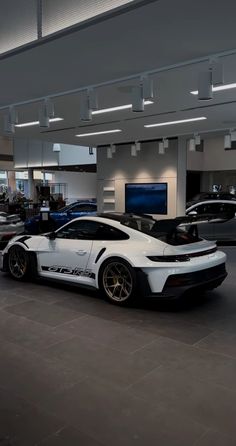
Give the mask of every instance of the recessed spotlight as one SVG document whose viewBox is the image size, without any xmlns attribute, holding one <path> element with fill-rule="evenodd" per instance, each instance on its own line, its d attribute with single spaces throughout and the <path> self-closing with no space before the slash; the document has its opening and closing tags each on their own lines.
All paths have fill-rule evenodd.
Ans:
<svg viewBox="0 0 236 446">
<path fill-rule="evenodd" d="M 180 124 L 185 123 L 200 121 L 208 119 L 205 117 L 199 117 L 197 118 L 192 118 L 180 120 L 164 122 L 160 123 L 144 125 L 144 127 L 148 128 L 157 127 L 172 125 Z"/>
</svg>

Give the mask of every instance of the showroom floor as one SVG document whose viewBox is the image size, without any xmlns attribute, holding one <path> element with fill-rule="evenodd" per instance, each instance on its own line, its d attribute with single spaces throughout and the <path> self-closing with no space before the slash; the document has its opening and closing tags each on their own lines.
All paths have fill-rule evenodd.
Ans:
<svg viewBox="0 0 236 446">
<path fill-rule="evenodd" d="M 31 446 L 35 445 L 54 446 L 121 446 L 143 445 L 148 446 L 236 446 L 236 393 L 235 389 L 236 371 L 236 305 L 234 275 L 236 271 L 236 248 L 227 247 L 229 276 L 219 289 L 208 294 L 207 298 L 195 298 L 191 305 L 185 302 L 178 306 L 150 304 L 137 306 L 133 308 L 119 308 L 102 301 L 95 293 L 45 284 L 20 284 L 1 274 L 0 282 L 0 446 Z"/>
</svg>

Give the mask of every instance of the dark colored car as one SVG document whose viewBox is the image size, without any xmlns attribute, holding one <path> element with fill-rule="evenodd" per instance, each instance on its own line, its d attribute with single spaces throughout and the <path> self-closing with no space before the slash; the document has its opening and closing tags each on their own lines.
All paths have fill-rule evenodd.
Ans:
<svg viewBox="0 0 236 446">
<path fill-rule="evenodd" d="M 200 225 L 199 226 L 199 235 L 204 238 L 211 240 L 216 240 L 220 242 L 232 242 L 236 241 L 236 200 L 218 199 L 206 199 L 193 202 L 187 207 L 186 212 L 187 215 L 214 215 L 220 218 L 222 217 L 222 221 Z"/>
<path fill-rule="evenodd" d="M 49 211 L 49 217 L 48 226 L 47 228 L 42 220 L 40 214 L 33 217 L 25 221 L 25 231 L 30 234 L 37 234 L 49 230 L 55 230 L 75 218 L 87 215 L 94 215 L 97 211 L 97 205 L 94 201 L 78 201 L 70 204 L 62 208 L 57 211 Z"/>
<path fill-rule="evenodd" d="M 187 202 L 186 207 L 188 208 L 193 205 L 201 202 L 207 200 L 223 200 L 236 201 L 236 195 L 232 194 L 228 192 L 222 192 L 202 192 L 193 197 L 192 199 Z"/>
</svg>

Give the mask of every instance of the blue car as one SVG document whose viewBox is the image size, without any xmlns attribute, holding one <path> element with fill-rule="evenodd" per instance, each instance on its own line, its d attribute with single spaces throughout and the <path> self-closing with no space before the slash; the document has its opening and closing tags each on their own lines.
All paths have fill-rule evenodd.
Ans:
<svg viewBox="0 0 236 446">
<path fill-rule="evenodd" d="M 35 216 L 26 220 L 25 223 L 25 231 L 30 234 L 37 234 L 43 232 L 55 230 L 62 226 L 71 220 L 78 217 L 86 215 L 91 215 L 96 214 L 97 210 L 97 203 L 90 201 L 77 201 L 60 209 L 57 211 L 50 211 L 48 224 L 49 225 L 45 226 L 45 222 L 42 222 L 40 215 Z"/>
</svg>

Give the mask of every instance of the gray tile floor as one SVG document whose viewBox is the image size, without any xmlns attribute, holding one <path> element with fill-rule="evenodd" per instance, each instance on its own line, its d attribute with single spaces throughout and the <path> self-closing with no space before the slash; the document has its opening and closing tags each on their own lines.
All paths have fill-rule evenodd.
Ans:
<svg viewBox="0 0 236 446">
<path fill-rule="evenodd" d="M 236 446 L 236 295 L 235 290 L 236 248 L 224 248 L 228 255 L 228 277 L 223 285 L 206 296 L 191 297 L 180 305 L 140 304 L 133 308 L 118 308 L 105 302 L 92 292 L 46 284 L 16 283 L 1 273 L 0 280 L 0 446 L 133 446 Z"/>
</svg>

